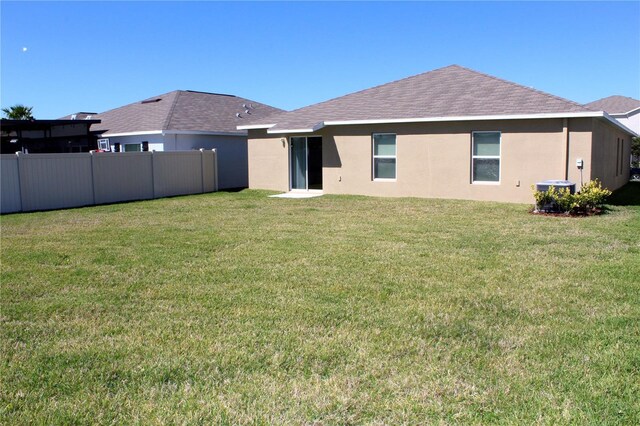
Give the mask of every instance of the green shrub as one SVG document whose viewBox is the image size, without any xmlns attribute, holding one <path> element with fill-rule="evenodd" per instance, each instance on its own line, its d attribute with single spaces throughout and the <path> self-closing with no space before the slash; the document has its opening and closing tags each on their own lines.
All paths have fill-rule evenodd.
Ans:
<svg viewBox="0 0 640 426">
<path fill-rule="evenodd" d="M 557 206 L 559 211 L 565 213 L 569 213 L 575 208 L 576 204 L 576 194 L 571 194 L 569 188 L 561 188 L 563 189 L 557 190 L 553 193 L 554 201 Z"/>
<path fill-rule="evenodd" d="M 545 211 L 551 207 L 554 201 L 554 192 L 555 188 L 552 186 L 549 187 L 547 191 L 540 191 L 536 190 L 534 185 L 532 185 L 532 188 L 535 201 L 535 211 Z"/>
<path fill-rule="evenodd" d="M 584 184 L 578 193 L 571 194 L 569 188 L 558 189 L 552 186 L 549 187 L 547 191 L 538 191 L 532 186 L 534 198 L 536 203 L 535 208 L 536 211 L 569 213 L 578 214 L 585 214 L 594 211 L 602 206 L 611 192 L 607 189 L 602 187 L 601 183 L 596 179 Z"/>
<path fill-rule="evenodd" d="M 574 195 L 575 203 L 574 210 L 578 210 L 580 212 L 589 212 L 602 207 L 607 198 L 611 195 L 611 191 L 605 188 L 603 188 L 601 183 L 596 179 L 584 184 L 581 189 L 580 192 Z"/>
</svg>

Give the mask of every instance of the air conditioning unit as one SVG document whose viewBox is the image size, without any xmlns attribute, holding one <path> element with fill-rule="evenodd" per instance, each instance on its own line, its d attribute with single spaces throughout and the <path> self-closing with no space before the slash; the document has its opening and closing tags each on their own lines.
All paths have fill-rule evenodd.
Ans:
<svg viewBox="0 0 640 426">
<path fill-rule="evenodd" d="M 541 182 L 536 183 L 536 190 L 541 192 L 545 192 L 552 186 L 558 190 L 568 188 L 571 195 L 575 193 L 576 184 L 566 180 L 546 180 Z M 550 212 L 555 212 L 559 211 L 558 205 L 554 202 L 548 202 L 542 205 L 535 205 L 535 211 Z"/>
<path fill-rule="evenodd" d="M 541 182 L 536 183 L 536 190 L 544 192 L 548 190 L 552 186 L 557 189 L 569 188 L 570 193 L 575 194 L 576 184 L 566 180 L 546 180 Z"/>
</svg>

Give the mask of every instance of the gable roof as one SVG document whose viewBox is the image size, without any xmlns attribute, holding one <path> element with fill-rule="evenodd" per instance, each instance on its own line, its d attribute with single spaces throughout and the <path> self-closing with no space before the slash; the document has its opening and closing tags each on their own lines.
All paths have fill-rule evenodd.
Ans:
<svg viewBox="0 0 640 426">
<path fill-rule="evenodd" d="M 631 112 L 640 108 L 640 100 L 629 97 L 614 95 L 594 101 L 585 105 L 586 107 L 598 110 L 602 110 L 610 114 L 626 114 Z"/>
<path fill-rule="evenodd" d="M 236 127 L 246 122 L 250 118 L 262 118 L 282 110 L 251 100 L 230 95 L 191 91 L 176 90 L 171 92 L 149 98 L 98 114 L 91 117 L 103 121 L 99 124 L 94 124 L 90 130 L 99 132 L 106 136 L 154 132 L 186 132 L 232 134 L 243 134 Z"/>
<path fill-rule="evenodd" d="M 252 120 L 251 125 L 242 125 L 239 129 L 267 128 L 269 133 L 313 132 L 327 125 L 337 125 L 398 122 L 443 121 L 477 119 L 563 117 L 570 116 L 594 116 L 593 110 L 575 102 L 457 65 L 452 65 L 350 94 L 289 112 L 273 115 L 264 120 Z"/>
</svg>

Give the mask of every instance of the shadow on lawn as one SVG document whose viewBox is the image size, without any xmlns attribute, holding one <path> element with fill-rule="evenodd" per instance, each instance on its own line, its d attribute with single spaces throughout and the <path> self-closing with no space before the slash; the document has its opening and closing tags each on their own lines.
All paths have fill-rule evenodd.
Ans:
<svg viewBox="0 0 640 426">
<path fill-rule="evenodd" d="M 640 182 L 629 182 L 624 186 L 613 193 L 609 198 L 607 204 L 615 206 L 640 206 Z"/>
</svg>

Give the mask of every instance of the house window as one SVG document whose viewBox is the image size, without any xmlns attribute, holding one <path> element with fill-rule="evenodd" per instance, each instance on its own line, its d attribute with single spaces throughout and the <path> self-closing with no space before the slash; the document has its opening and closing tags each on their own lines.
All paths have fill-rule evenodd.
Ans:
<svg viewBox="0 0 640 426">
<path fill-rule="evenodd" d="M 617 143 L 616 148 L 617 149 L 616 153 L 616 157 L 615 162 L 616 160 L 615 167 L 615 176 L 618 176 L 619 174 L 619 169 L 620 149 L 620 140 L 618 137 L 616 140 Z"/>
<path fill-rule="evenodd" d="M 110 149 L 109 139 L 98 139 L 98 148 L 103 151 L 109 151 Z"/>
<path fill-rule="evenodd" d="M 391 180 L 396 179 L 396 134 L 380 133 L 372 135 L 373 145 L 373 180 Z"/>
<path fill-rule="evenodd" d="M 501 133 L 492 131 L 490 132 L 473 132 L 472 163 L 472 183 L 479 183 L 490 182 L 497 183 L 500 181 L 500 155 Z"/>
<path fill-rule="evenodd" d="M 124 147 L 124 152 L 140 152 L 141 150 L 141 144 L 125 144 Z"/>
<path fill-rule="evenodd" d="M 624 164 L 624 138 L 623 138 L 621 139 L 620 140 L 620 150 L 619 169 L 619 174 L 621 175 L 623 174 Z"/>
</svg>

